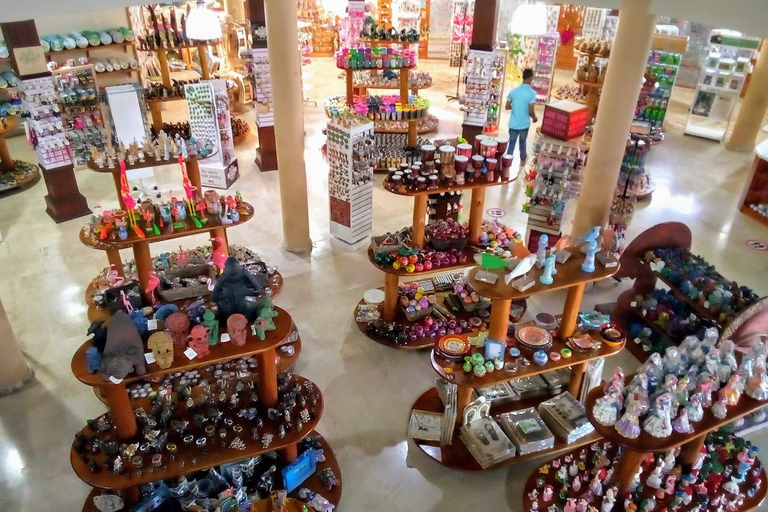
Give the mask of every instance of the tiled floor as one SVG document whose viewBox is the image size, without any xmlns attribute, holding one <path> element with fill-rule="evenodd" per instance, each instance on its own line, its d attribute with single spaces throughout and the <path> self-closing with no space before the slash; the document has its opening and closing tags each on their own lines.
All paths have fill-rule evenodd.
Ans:
<svg viewBox="0 0 768 512">
<path fill-rule="evenodd" d="M 305 69 L 306 95 L 321 106 L 305 106 L 307 167 L 313 252 L 305 256 L 283 252 L 277 174 L 261 174 L 253 164 L 253 139 L 238 149 L 243 176 L 234 188 L 256 207 L 258 219 L 230 231 L 230 241 L 256 249 L 268 263 L 277 265 L 287 280 L 277 304 L 290 312 L 301 330 L 304 349 L 296 371 L 318 383 L 325 396 L 326 410 L 319 429 L 333 447 L 342 467 L 344 490 L 341 508 L 345 512 L 404 510 L 520 510 L 520 491 L 534 464 L 472 475 L 443 470 L 406 441 L 405 430 L 411 404 L 435 380 L 426 353 L 397 352 L 367 340 L 352 322 L 353 309 L 366 289 L 382 285 L 383 276 L 368 263 L 364 249 L 351 249 L 328 237 L 327 167 L 319 156 L 324 122 L 322 100 L 345 89 L 330 59 L 318 59 Z M 69 452 L 74 433 L 104 408 L 89 388 L 77 382 L 69 370 L 72 353 L 83 341 L 87 325 L 83 295 L 88 282 L 106 263 L 105 254 L 83 247 L 76 238 L 84 219 L 56 225 L 44 214 L 44 183 L 22 193 L 0 199 L 0 293 L 17 337 L 37 375 L 36 383 L 16 395 L 0 398 L 0 510 L 38 511 L 43 503 L 63 512 L 78 512 L 89 490 L 70 469 Z M 693 249 L 717 265 L 723 274 L 755 288 L 761 294 L 768 294 L 768 252 L 757 252 L 744 245 L 747 238 L 768 242 L 768 229 L 738 213 L 736 207 L 753 156 L 730 152 L 723 145 L 681 135 L 692 91 L 676 88 L 666 126 L 667 140 L 651 152 L 647 163 L 657 187 L 652 199 L 636 212 L 631 234 L 668 219 L 686 222 L 694 232 Z M 423 92 L 432 102 L 431 111 L 442 120 L 437 138 L 456 136 L 461 120 L 458 104 L 445 98 L 456 91 L 456 71 L 441 61 L 423 61 L 421 67 L 434 75 L 436 86 Z M 374 233 L 397 229 L 411 222 L 411 201 L 374 188 Z M 520 212 L 524 194 L 520 183 L 488 190 L 487 207 L 498 206 L 508 212 L 505 222 L 523 230 L 526 216 Z M 82 170 L 76 177 L 91 207 L 116 205 L 110 177 Z M 585 306 L 608 301 L 626 286 L 603 281 L 587 292 Z M 563 296 L 553 294 L 531 301 L 530 311 L 560 309 Z M 32 153 L 19 137 L 9 142 L 14 157 L 33 161 Z M 178 172 L 172 167 L 158 169 L 160 182 L 178 185 Z M 631 371 L 636 363 L 624 353 L 611 361 Z M 749 437 L 768 452 L 768 436 L 757 432 Z M 175 244 L 153 246 L 154 251 L 175 249 Z M 204 237 L 183 242 L 189 245 L 206 242 Z M 559 81 L 569 82 L 568 73 L 560 73 Z"/>
</svg>

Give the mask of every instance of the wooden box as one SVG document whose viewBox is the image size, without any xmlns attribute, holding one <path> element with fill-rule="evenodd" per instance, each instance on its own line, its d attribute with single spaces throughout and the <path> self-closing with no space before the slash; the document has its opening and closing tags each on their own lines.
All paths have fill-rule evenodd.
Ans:
<svg viewBox="0 0 768 512">
<path fill-rule="evenodd" d="M 560 100 L 545 105 L 544 113 L 541 128 L 542 133 L 561 140 L 568 140 L 579 137 L 584 133 L 588 115 L 588 111 L 587 107 L 578 103 L 568 100 Z"/>
</svg>

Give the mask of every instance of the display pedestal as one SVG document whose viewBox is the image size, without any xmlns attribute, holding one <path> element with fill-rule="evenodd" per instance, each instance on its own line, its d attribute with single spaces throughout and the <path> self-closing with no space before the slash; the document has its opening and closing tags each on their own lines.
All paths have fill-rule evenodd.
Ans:
<svg viewBox="0 0 768 512">
<path fill-rule="evenodd" d="M 40 166 L 48 192 L 45 198 L 47 207 L 46 212 L 55 222 L 59 223 L 88 215 L 92 213 L 88 207 L 86 199 L 80 192 L 74 174 L 74 168 L 71 164 L 53 169 L 47 169 L 41 165 Z"/>
</svg>

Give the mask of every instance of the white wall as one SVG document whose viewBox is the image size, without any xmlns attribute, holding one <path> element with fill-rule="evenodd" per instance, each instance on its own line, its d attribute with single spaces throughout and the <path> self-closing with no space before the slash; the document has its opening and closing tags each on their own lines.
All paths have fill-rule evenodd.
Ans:
<svg viewBox="0 0 768 512">
<path fill-rule="evenodd" d="M 60 33 L 69 33 L 73 31 L 88 30 L 100 30 L 111 29 L 123 26 L 129 26 L 125 8 L 116 8 L 118 9 L 100 10 L 78 14 L 64 14 L 55 16 L 35 17 L 38 33 L 41 37 L 45 35 Z"/>
</svg>

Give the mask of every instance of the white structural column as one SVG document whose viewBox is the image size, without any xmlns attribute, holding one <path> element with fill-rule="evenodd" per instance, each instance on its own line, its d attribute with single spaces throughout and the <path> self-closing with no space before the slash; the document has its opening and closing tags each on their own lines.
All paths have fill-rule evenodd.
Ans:
<svg viewBox="0 0 768 512">
<path fill-rule="evenodd" d="M 746 94 L 743 100 L 730 138 L 727 144 L 727 148 L 735 151 L 750 152 L 754 149 L 757 136 L 768 106 L 768 39 L 763 39 L 762 43 Z"/>
<path fill-rule="evenodd" d="M 0 396 L 11 393 L 20 389 L 34 376 L 34 372 L 29 368 L 11 327 L 9 319 L 0 300 L 0 349 L 2 353 L 0 360 Z"/>
<path fill-rule="evenodd" d="M 572 234 L 579 236 L 592 226 L 604 226 L 607 222 L 625 150 L 626 142 L 634 115 L 655 27 L 656 17 L 649 12 L 650 0 L 624 0 L 621 6 L 617 31 L 613 44 L 605 81 L 602 89 L 597 116 L 584 174 L 584 180 L 577 206 Z"/>
<path fill-rule="evenodd" d="M 309 231 L 307 185 L 304 155 L 304 127 L 302 86 L 297 23 L 297 3 L 283 0 L 265 0 L 268 52 L 273 94 L 274 123 L 279 177 L 284 241 L 285 250 L 298 253 L 310 251 L 312 246 Z"/>
</svg>

